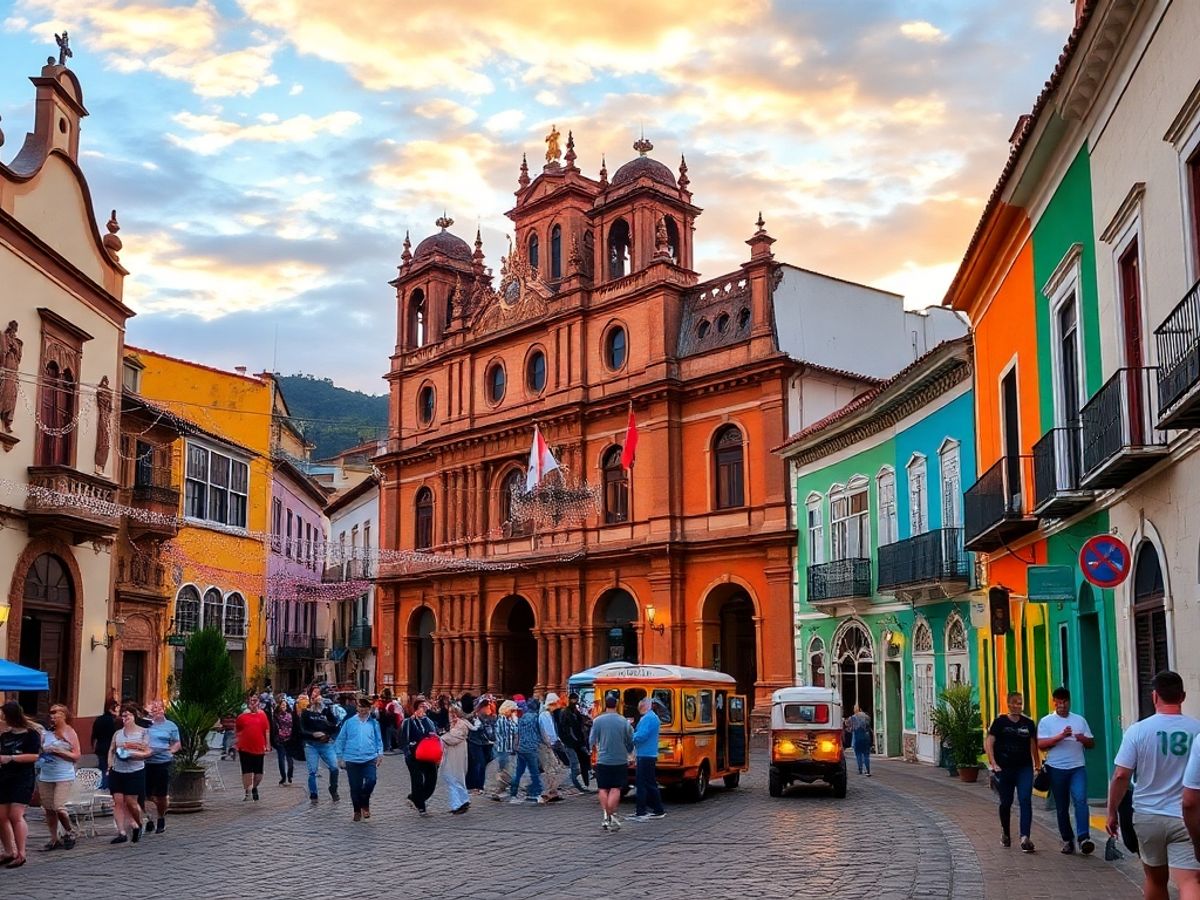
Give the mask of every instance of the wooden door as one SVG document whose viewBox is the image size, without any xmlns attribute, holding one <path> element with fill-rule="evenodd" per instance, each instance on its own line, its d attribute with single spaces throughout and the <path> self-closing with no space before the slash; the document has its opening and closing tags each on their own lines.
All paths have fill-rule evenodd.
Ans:
<svg viewBox="0 0 1200 900">
<path fill-rule="evenodd" d="M 1128 400 L 1128 445 L 1141 446 L 1144 442 L 1144 400 L 1141 373 L 1145 358 L 1140 295 L 1140 269 L 1138 242 L 1135 238 L 1119 259 L 1122 300 L 1123 340 L 1126 370 L 1123 376 L 1126 380 L 1125 389 Z"/>
</svg>

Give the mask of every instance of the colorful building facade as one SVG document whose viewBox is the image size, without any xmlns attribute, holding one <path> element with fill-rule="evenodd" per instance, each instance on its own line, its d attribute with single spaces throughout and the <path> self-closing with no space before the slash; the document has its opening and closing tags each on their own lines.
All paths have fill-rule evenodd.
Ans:
<svg viewBox="0 0 1200 900">
<path fill-rule="evenodd" d="M 796 683 L 838 688 L 846 711 L 858 704 L 875 722 L 877 750 L 887 755 L 936 762 L 941 752 L 928 715 L 939 693 L 949 684 L 971 682 L 976 662 L 967 595 L 974 579 L 974 565 L 962 542 L 962 480 L 975 466 L 970 340 L 961 338 L 941 344 L 898 374 L 830 416 L 800 431 L 777 449 L 789 462 L 794 479 L 799 537 L 795 644 Z"/>
</svg>

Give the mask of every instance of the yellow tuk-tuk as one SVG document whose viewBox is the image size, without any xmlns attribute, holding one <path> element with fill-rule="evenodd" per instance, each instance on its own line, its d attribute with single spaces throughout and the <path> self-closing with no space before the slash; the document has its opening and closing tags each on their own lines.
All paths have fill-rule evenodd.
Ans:
<svg viewBox="0 0 1200 900">
<path fill-rule="evenodd" d="M 845 798 L 847 791 L 847 774 L 843 745 L 843 723 L 840 697 L 836 690 L 819 687 L 790 687 L 777 690 L 772 694 L 771 726 L 771 762 L 768 774 L 768 789 L 771 797 L 780 797 L 791 783 L 798 781 L 808 784 L 821 780 L 831 785 L 835 798 Z"/>
<path fill-rule="evenodd" d="M 606 666 L 594 681 L 595 713 L 602 712 L 605 698 L 613 691 L 618 695 L 618 710 L 636 726 L 638 702 L 647 697 L 659 703 L 657 711 L 661 721 L 657 773 L 658 781 L 664 785 L 681 785 L 692 800 L 703 800 L 712 779 L 722 779 L 726 789 L 737 788 L 742 771 L 748 770 L 748 729 L 746 696 L 737 693 L 735 678 L 723 673 L 705 669 L 666 665 Z M 629 785 L 635 782 L 635 767 L 629 767 Z"/>
</svg>

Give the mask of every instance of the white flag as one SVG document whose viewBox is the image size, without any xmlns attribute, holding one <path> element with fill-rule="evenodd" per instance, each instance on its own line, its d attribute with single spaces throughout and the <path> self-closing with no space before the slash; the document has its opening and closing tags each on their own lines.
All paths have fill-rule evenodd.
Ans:
<svg viewBox="0 0 1200 900">
<path fill-rule="evenodd" d="M 526 479 L 526 491 L 531 491 L 553 470 L 559 469 L 559 465 L 540 432 L 539 428 L 535 426 Z"/>
</svg>

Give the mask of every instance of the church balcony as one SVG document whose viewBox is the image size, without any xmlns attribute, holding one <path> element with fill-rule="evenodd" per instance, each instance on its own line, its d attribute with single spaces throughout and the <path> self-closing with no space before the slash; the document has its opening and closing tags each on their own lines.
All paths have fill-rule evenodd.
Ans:
<svg viewBox="0 0 1200 900">
<path fill-rule="evenodd" d="M 85 474 L 67 466 L 53 465 L 49 466 L 32 466 L 28 468 L 28 492 L 25 507 L 31 532 L 58 531 L 68 534 L 73 544 L 109 538 L 117 533 L 119 525 L 116 502 L 118 485 L 103 478 Z"/>
</svg>

